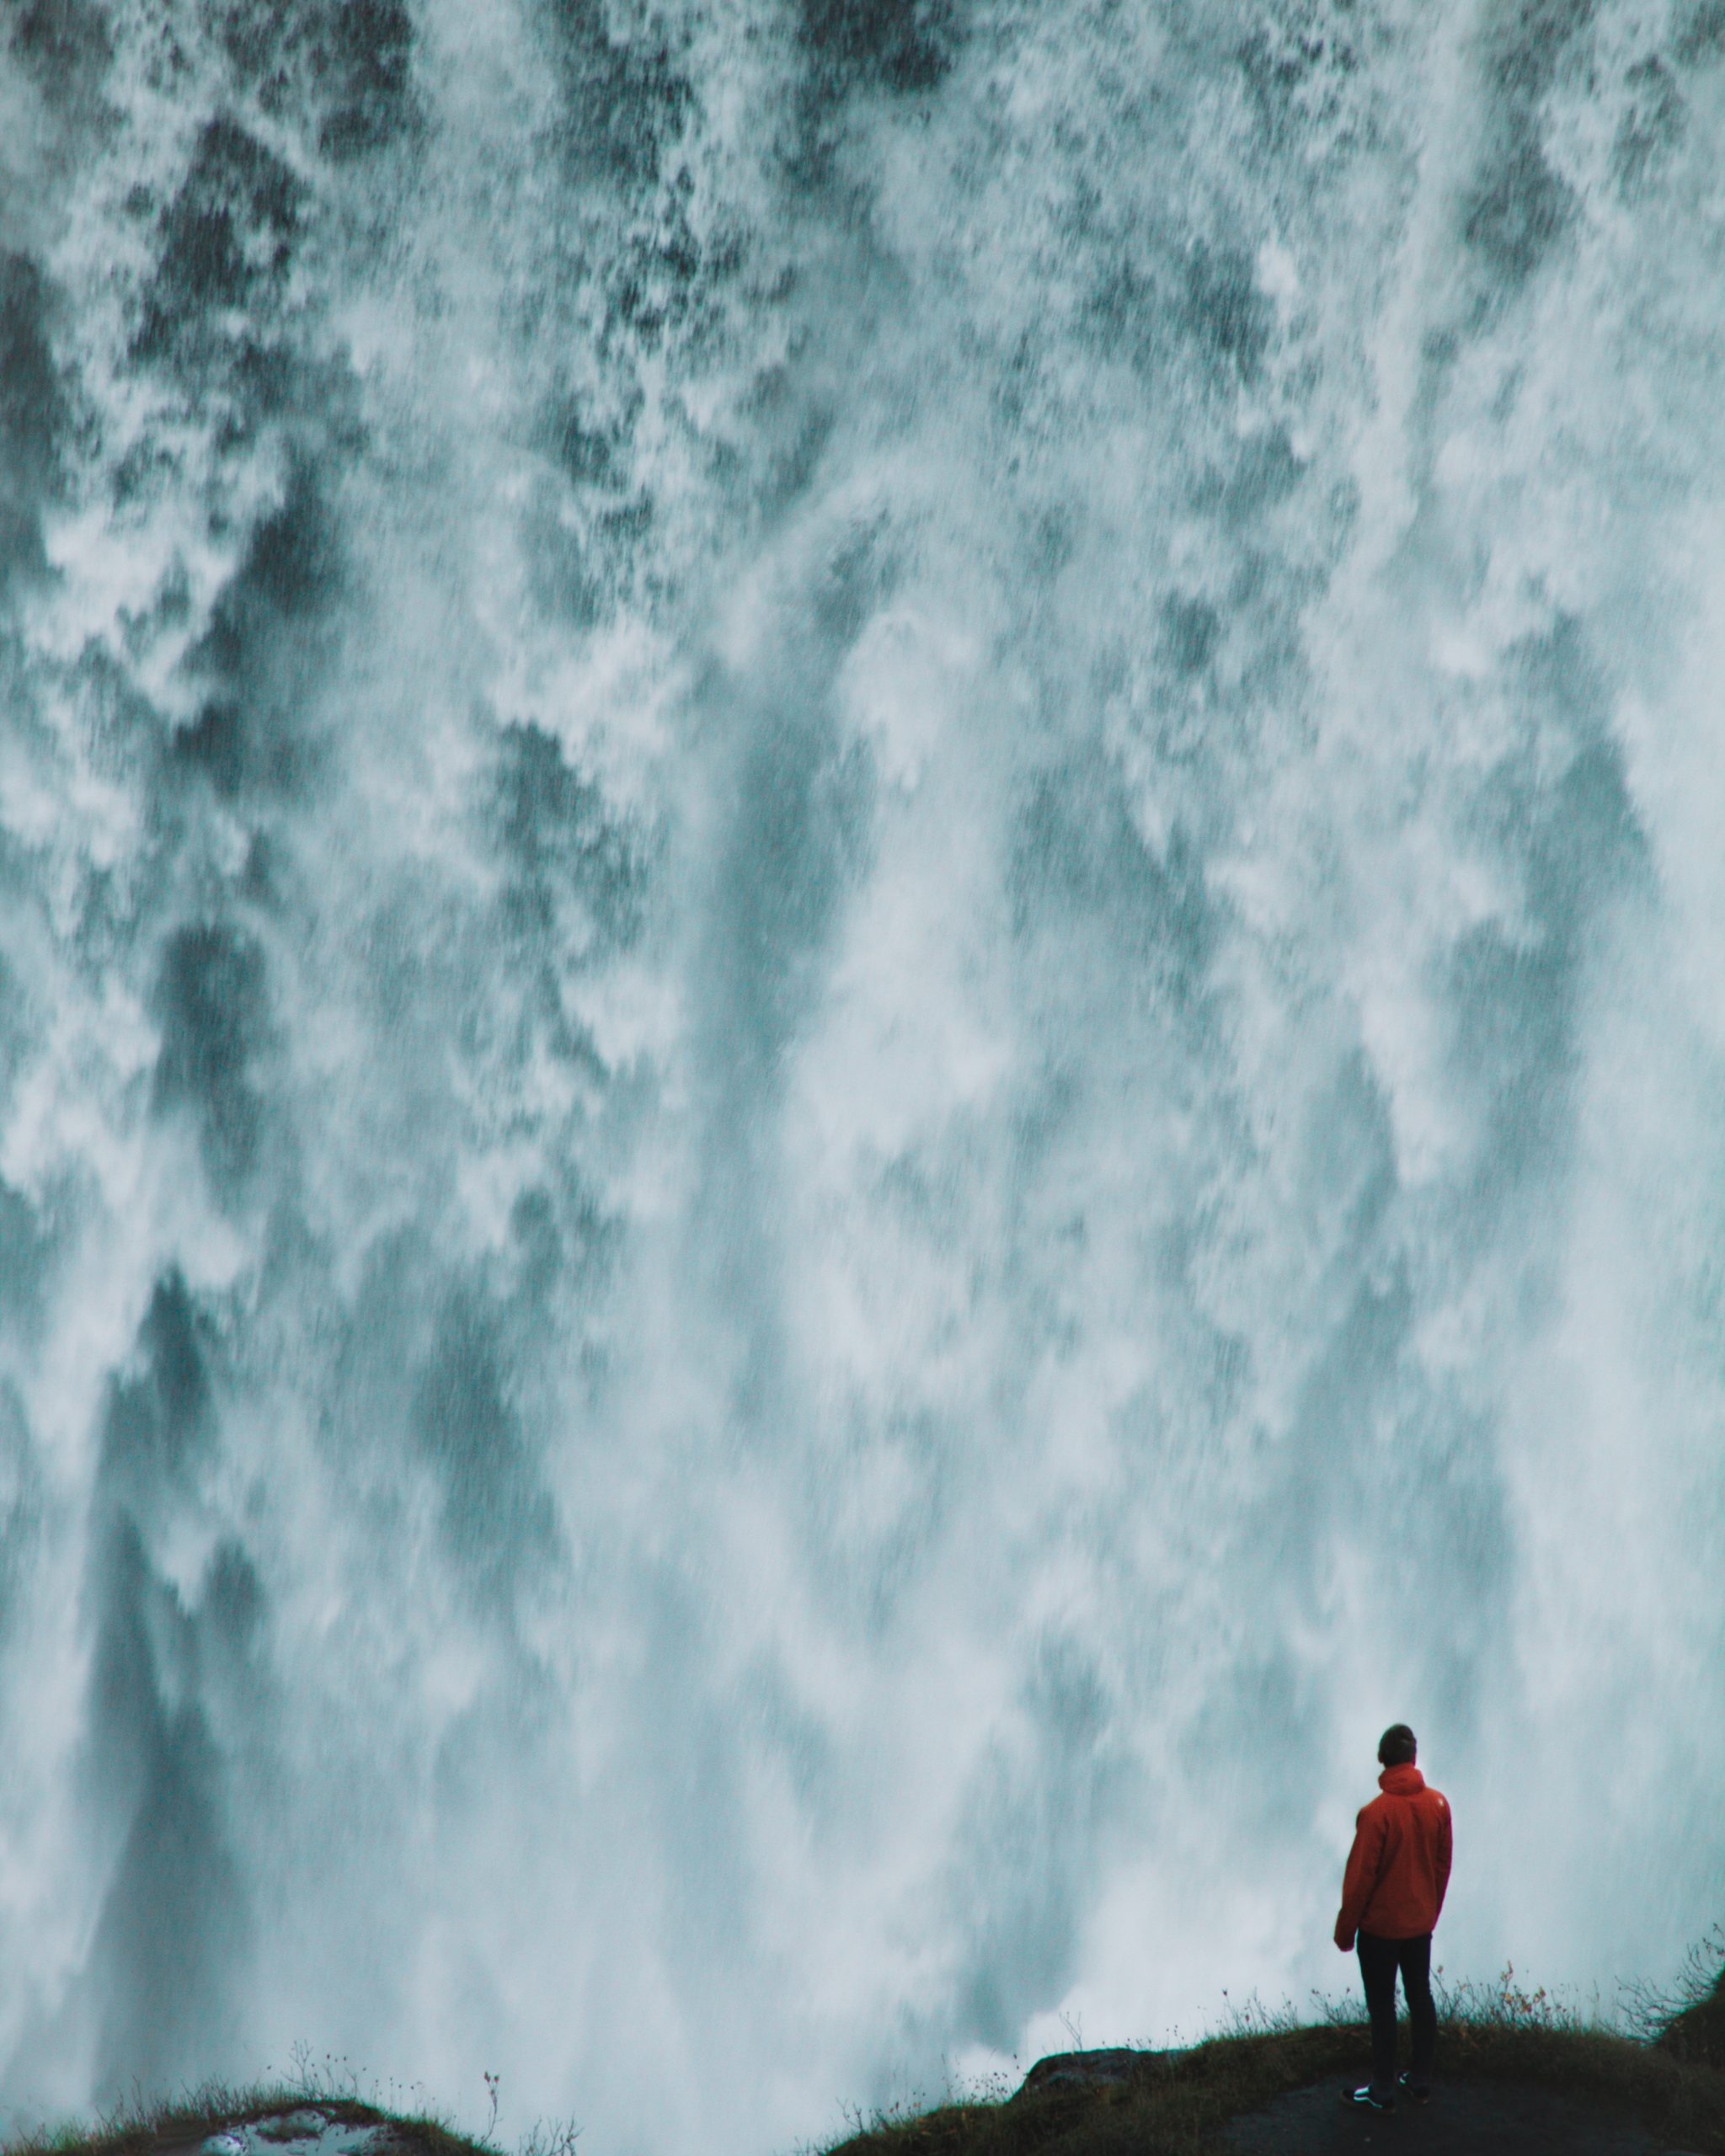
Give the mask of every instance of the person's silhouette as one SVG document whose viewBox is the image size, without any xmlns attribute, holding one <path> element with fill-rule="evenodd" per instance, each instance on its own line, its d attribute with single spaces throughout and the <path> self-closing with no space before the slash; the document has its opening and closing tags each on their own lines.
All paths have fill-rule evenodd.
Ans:
<svg viewBox="0 0 1725 2156">
<path fill-rule="evenodd" d="M 1429 2099 L 1435 2045 L 1436 2015 L 1429 1980 L 1432 1934 L 1444 1901 L 1451 1865 L 1452 1831 L 1450 1806 L 1441 1793 L 1428 1786 L 1416 1765 L 1417 1740 L 1409 1726 L 1397 1723 L 1385 1732 L 1379 1746 L 1381 1795 L 1359 1812 L 1334 1935 L 1335 1944 L 1343 1952 L 1357 1947 L 1372 2037 L 1371 2083 L 1345 2092 L 1344 2101 L 1381 2111 L 1393 2108 L 1396 2084 L 1396 1978 L 1399 1968 L 1407 2003 L 1412 2036 L 1412 2062 L 1401 2084 L 1418 2103 Z"/>
</svg>

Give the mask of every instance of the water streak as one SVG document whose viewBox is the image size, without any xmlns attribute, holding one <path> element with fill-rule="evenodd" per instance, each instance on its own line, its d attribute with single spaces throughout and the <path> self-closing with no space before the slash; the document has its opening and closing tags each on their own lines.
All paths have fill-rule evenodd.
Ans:
<svg viewBox="0 0 1725 2156">
<path fill-rule="evenodd" d="M 868 2102 L 1052 2041 L 1158 2040 L 1240 1996 L 1343 1981 L 1327 1936 L 1340 1856 L 1381 1726 L 1406 1716 L 1461 1822 L 1446 1962 L 1588 1984 L 1666 1970 L 1719 1908 L 1725 1137 L 1725 767 L 1717 732 L 1725 450 L 1717 312 L 1725 20 L 1711 0 L 1557 0 L 1436 9 L 1400 0 L 14 0 L 0 59 L 0 2072 L 12 2111 L 335 2051 L 479 2116 L 496 2071 L 510 2125 L 572 2111 L 602 2150 L 766 2151 Z"/>
</svg>

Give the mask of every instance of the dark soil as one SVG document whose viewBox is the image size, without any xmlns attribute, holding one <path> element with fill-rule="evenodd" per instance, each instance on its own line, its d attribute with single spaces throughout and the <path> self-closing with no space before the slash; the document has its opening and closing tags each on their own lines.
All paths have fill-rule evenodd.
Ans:
<svg viewBox="0 0 1725 2156">
<path fill-rule="evenodd" d="M 1725 2072 L 1621 2034 L 1565 2023 L 1527 2003 L 1527 2009 L 1439 2022 L 1439 2083 L 1428 2107 L 1404 2101 L 1390 2115 L 1343 2108 L 1341 2093 L 1365 2079 L 1370 2040 L 1364 2025 L 1327 2024 L 1247 2030 L 1179 2051 L 1112 2050 L 1062 2055 L 1039 2062 L 1011 2100 L 952 2104 L 921 2114 L 881 2116 L 830 2156 L 1725 2156 Z"/>
<path fill-rule="evenodd" d="M 1331 2081 L 1280 2096 L 1263 2108 L 1229 2123 L 1219 2139 L 1230 2156 L 1352 2156 L 1369 2150 L 1372 2156 L 1664 2156 L 1670 2144 L 1610 2109 L 1530 2084 L 1466 2082 L 1438 2086 L 1426 2107 L 1402 2102 L 1392 2114 L 1376 2114 L 1346 2105 L 1340 2100 L 1346 2082 Z"/>
</svg>

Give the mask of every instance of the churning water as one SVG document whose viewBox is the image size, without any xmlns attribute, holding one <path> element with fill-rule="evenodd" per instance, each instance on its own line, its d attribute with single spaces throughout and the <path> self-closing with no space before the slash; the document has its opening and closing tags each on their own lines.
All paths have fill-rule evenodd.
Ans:
<svg viewBox="0 0 1725 2156">
<path fill-rule="evenodd" d="M 873 2100 L 1016 2052 L 1194 2031 L 1231 1996 L 1347 1983 L 1327 1931 L 1377 1730 L 1405 1716 L 1461 1821 L 1441 1961 L 1586 1985 L 1666 1972 L 1725 1903 L 1725 7 L 1696 0 L 3 0 L 0 248 L 0 2059 L 13 2111 L 333 2050 L 483 2118 L 485 2072 L 502 2075 L 505 2127 L 572 2112 L 595 2152 L 765 2153 Z"/>
</svg>

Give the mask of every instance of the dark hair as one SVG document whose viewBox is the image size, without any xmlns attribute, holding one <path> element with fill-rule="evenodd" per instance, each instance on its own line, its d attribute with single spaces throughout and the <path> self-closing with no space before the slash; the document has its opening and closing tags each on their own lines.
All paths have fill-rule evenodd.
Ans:
<svg viewBox="0 0 1725 2156">
<path fill-rule="evenodd" d="M 1397 1723 L 1386 1729 L 1380 1741 L 1378 1757 L 1381 1764 L 1386 1768 L 1413 1764 L 1417 1758 L 1417 1741 L 1413 1732 L 1407 1725 Z"/>
</svg>

